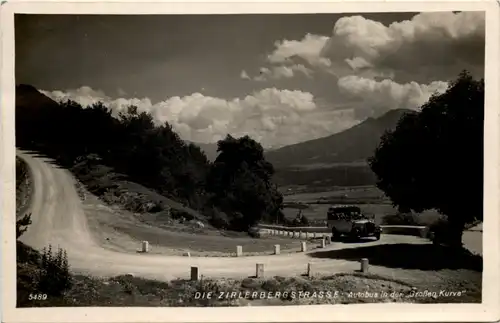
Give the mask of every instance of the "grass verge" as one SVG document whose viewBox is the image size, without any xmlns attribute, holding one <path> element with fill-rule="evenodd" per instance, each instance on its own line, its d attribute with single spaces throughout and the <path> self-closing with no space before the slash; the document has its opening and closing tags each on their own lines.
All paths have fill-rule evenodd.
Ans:
<svg viewBox="0 0 500 323">
<path fill-rule="evenodd" d="M 178 279 L 170 282 L 161 282 L 134 277 L 127 275 L 104 279 L 85 276 L 75 276 L 73 287 L 62 296 L 41 301 L 30 301 L 26 299 L 19 299 L 19 307 L 84 306 L 147 306 L 156 307 L 160 306 L 191 307 L 288 305 L 341 304 L 402 302 L 409 303 L 481 303 L 481 282 L 466 280 L 444 280 L 439 284 L 425 282 L 414 284 L 376 275 L 357 273 L 347 273 L 324 277 L 311 278 L 305 277 L 274 277 L 266 279 L 249 278 L 238 280 L 227 279 L 192 281 Z"/>
</svg>

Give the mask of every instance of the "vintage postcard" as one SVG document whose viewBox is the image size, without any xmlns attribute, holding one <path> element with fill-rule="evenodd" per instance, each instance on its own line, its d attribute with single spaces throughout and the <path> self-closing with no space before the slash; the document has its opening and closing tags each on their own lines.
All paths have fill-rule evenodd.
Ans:
<svg viewBox="0 0 500 323">
<path fill-rule="evenodd" d="M 1 6 L 1 193 L 3 247 L 2 322 L 157 322 L 488 321 L 499 320 L 499 180 L 499 5 L 493 1 L 455 2 L 293 2 L 271 3 L 227 2 L 3 2 Z"/>
</svg>

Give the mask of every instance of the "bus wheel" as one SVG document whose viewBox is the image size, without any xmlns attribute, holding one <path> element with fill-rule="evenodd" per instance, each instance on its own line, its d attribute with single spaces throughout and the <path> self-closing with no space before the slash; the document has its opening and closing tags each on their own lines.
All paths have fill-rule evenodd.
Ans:
<svg viewBox="0 0 500 323">
<path fill-rule="evenodd" d="M 340 237 L 340 235 L 335 228 L 332 228 L 332 241 L 338 241 Z"/>
</svg>

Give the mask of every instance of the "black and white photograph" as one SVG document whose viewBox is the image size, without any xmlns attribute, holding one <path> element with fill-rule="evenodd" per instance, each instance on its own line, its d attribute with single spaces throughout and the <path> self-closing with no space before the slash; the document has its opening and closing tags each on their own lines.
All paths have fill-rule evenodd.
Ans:
<svg viewBox="0 0 500 323">
<path fill-rule="evenodd" d="M 341 305 L 380 304 L 483 304 L 485 295 L 483 248 L 483 218 L 498 216 L 484 209 L 491 199 L 486 196 L 485 181 L 498 173 L 485 164 L 485 140 L 498 146 L 497 132 L 485 131 L 487 115 L 498 115 L 498 107 L 487 107 L 486 10 L 364 11 L 361 5 L 358 12 L 198 14 L 13 13 L 14 84 L 8 89 L 2 83 L 2 95 L 10 93 L 14 106 L 2 105 L 2 115 L 12 108 L 15 136 L 1 155 L 16 179 L 5 187 L 15 190 L 15 215 L 4 214 L 3 223 L 10 220 L 12 263 L 6 264 L 15 275 L 15 308 L 176 307 L 261 307 L 272 306 Z"/>
</svg>

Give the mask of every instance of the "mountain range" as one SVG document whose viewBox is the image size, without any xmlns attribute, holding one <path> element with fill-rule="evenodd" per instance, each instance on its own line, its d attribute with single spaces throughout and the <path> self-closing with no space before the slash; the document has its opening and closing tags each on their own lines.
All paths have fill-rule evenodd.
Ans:
<svg viewBox="0 0 500 323">
<path fill-rule="evenodd" d="M 396 125 L 399 119 L 409 110 L 400 109 L 390 111 L 378 118 L 369 118 L 362 122 L 344 131 L 325 137 L 298 143 L 267 152 L 266 159 L 272 163 L 276 169 L 291 168 L 303 169 L 320 168 L 351 165 L 354 166 L 366 165 L 366 159 L 371 156 L 378 145 L 381 137 L 385 131 L 393 129 Z"/>
</svg>

